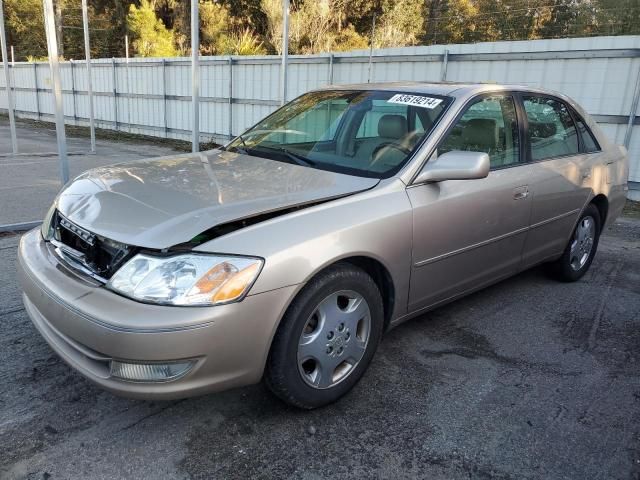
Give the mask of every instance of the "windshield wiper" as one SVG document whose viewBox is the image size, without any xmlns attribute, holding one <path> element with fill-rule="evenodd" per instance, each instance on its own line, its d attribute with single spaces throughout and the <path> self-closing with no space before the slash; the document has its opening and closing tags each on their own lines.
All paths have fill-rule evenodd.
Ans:
<svg viewBox="0 0 640 480">
<path fill-rule="evenodd" d="M 288 150 L 284 148 L 276 148 L 263 145 L 260 145 L 260 147 L 285 157 L 292 163 L 302 166 L 315 166 L 317 163 L 301 155 Z M 238 135 L 238 137 L 241 141 L 244 147 L 242 148 L 235 146 L 231 147 L 237 152 L 248 155 L 254 155 L 259 156 L 260 151 L 255 148 L 251 148 L 247 146 L 242 135 Z"/>
<path fill-rule="evenodd" d="M 237 152 L 244 154 L 249 154 L 249 147 L 247 146 L 245 141 L 242 135 L 238 135 L 237 138 L 241 141 L 244 148 L 241 148 L 237 146 L 234 146 L 230 147 L 232 148 Z M 229 151 L 229 147 L 225 147 L 224 150 Z"/>
<path fill-rule="evenodd" d="M 289 159 L 293 161 L 297 164 L 303 166 L 315 166 L 316 162 L 296 153 L 290 151 L 286 149 L 277 149 L 286 155 Z"/>
</svg>

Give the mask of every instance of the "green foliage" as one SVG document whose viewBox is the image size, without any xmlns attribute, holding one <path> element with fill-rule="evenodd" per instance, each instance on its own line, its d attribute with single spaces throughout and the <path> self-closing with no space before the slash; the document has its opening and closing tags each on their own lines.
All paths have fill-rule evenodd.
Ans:
<svg viewBox="0 0 640 480">
<path fill-rule="evenodd" d="M 262 42 L 259 39 L 251 30 L 248 28 L 241 32 L 235 32 L 228 36 L 223 37 L 224 42 L 220 48 L 220 53 L 224 55 L 263 55 L 267 53 Z"/>
<path fill-rule="evenodd" d="M 169 57 L 176 56 L 177 52 L 175 46 L 173 31 L 167 29 L 161 20 L 157 18 L 155 13 L 151 5 L 148 0 L 141 0 L 140 6 L 130 5 L 127 21 L 128 29 L 132 33 L 133 41 L 132 45 L 137 56 L 146 57 Z"/>
<path fill-rule="evenodd" d="M 397 47 L 417 44 L 420 37 L 423 31 L 424 25 L 423 7 L 424 3 L 422 0 L 399 0 L 383 6 L 383 13 L 376 25 L 374 39 L 374 46 L 378 48 Z"/>
<path fill-rule="evenodd" d="M 640 0 L 291 0 L 289 52 L 301 54 L 368 48 L 371 37 L 372 19 L 376 18 L 374 46 L 378 48 L 423 44 L 435 44 L 606 35 L 640 35 Z M 92 54 L 93 58 L 124 56 L 124 35 L 129 34 L 135 54 L 141 56 L 165 56 L 186 55 L 190 53 L 190 0 L 89 0 L 89 10 Z M 204 55 L 281 53 L 282 0 L 198 0 L 200 5 L 200 52 Z M 8 44 L 15 46 L 16 60 L 47 57 L 42 0 L 4 0 Z M 80 8 L 81 0 L 54 0 L 57 25 L 63 36 L 59 42 L 60 54 L 67 58 L 78 59 L 84 57 Z"/>
<path fill-rule="evenodd" d="M 338 33 L 333 43 L 332 51 L 345 51 L 365 49 L 370 45 L 368 39 L 358 34 L 353 25 L 349 24 L 341 29 Z"/>
<path fill-rule="evenodd" d="M 5 21 L 8 39 L 7 43 L 14 46 L 17 56 L 16 60 L 24 60 L 29 56 L 38 57 L 47 56 L 47 45 L 44 27 L 43 5 L 41 0 L 4 0 L 5 17 Z"/>
<path fill-rule="evenodd" d="M 232 23 L 228 8 L 223 5 L 209 1 L 200 2 L 200 35 L 201 53 L 209 55 L 221 54 L 225 47 L 231 41 L 228 34 Z"/>
</svg>

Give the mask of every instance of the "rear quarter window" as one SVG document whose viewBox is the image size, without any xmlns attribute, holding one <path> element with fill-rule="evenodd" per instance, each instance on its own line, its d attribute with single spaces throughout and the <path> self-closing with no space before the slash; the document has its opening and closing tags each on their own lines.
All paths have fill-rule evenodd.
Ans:
<svg viewBox="0 0 640 480">
<path fill-rule="evenodd" d="M 576 123 L 577 125 L 578 131 L 582 140 L 583 148 L 585 153 L 599 152 L 601 149 L 599 145 L 593 134 L 581 118 L 577 117 Z"/>
</svg>

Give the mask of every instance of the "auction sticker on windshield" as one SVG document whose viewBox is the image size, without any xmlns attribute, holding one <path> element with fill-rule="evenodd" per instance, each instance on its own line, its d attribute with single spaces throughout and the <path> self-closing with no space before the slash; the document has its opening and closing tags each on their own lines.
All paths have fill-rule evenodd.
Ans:
<svg viewBox="0 0 640 480">
<path fill-rule="evenodd" d="M 389 103 L 393 103 L 416 106 L 425 108 L 432 109 L 436 107 L 441 104 L 443 100 L 435 98 L 430 97 L 413 95 L 405 94 L 396 94 L 386 101 Z"/>
</svg>

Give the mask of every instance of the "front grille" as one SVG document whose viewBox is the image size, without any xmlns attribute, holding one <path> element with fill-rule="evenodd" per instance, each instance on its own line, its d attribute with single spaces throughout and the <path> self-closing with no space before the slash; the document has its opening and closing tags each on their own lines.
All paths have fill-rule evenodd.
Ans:
<svg viewBox="0 0 640 480">
<path fill-rule="evenodd" d="M 95 234 L 77 225 L 56 211 L 52 220 L 54 243 L 62 259 L 70 266 L 100 280 L 108 280 L 122 264 L 128 260 L 135 252 L 135 248 Z"/>
</svg>

